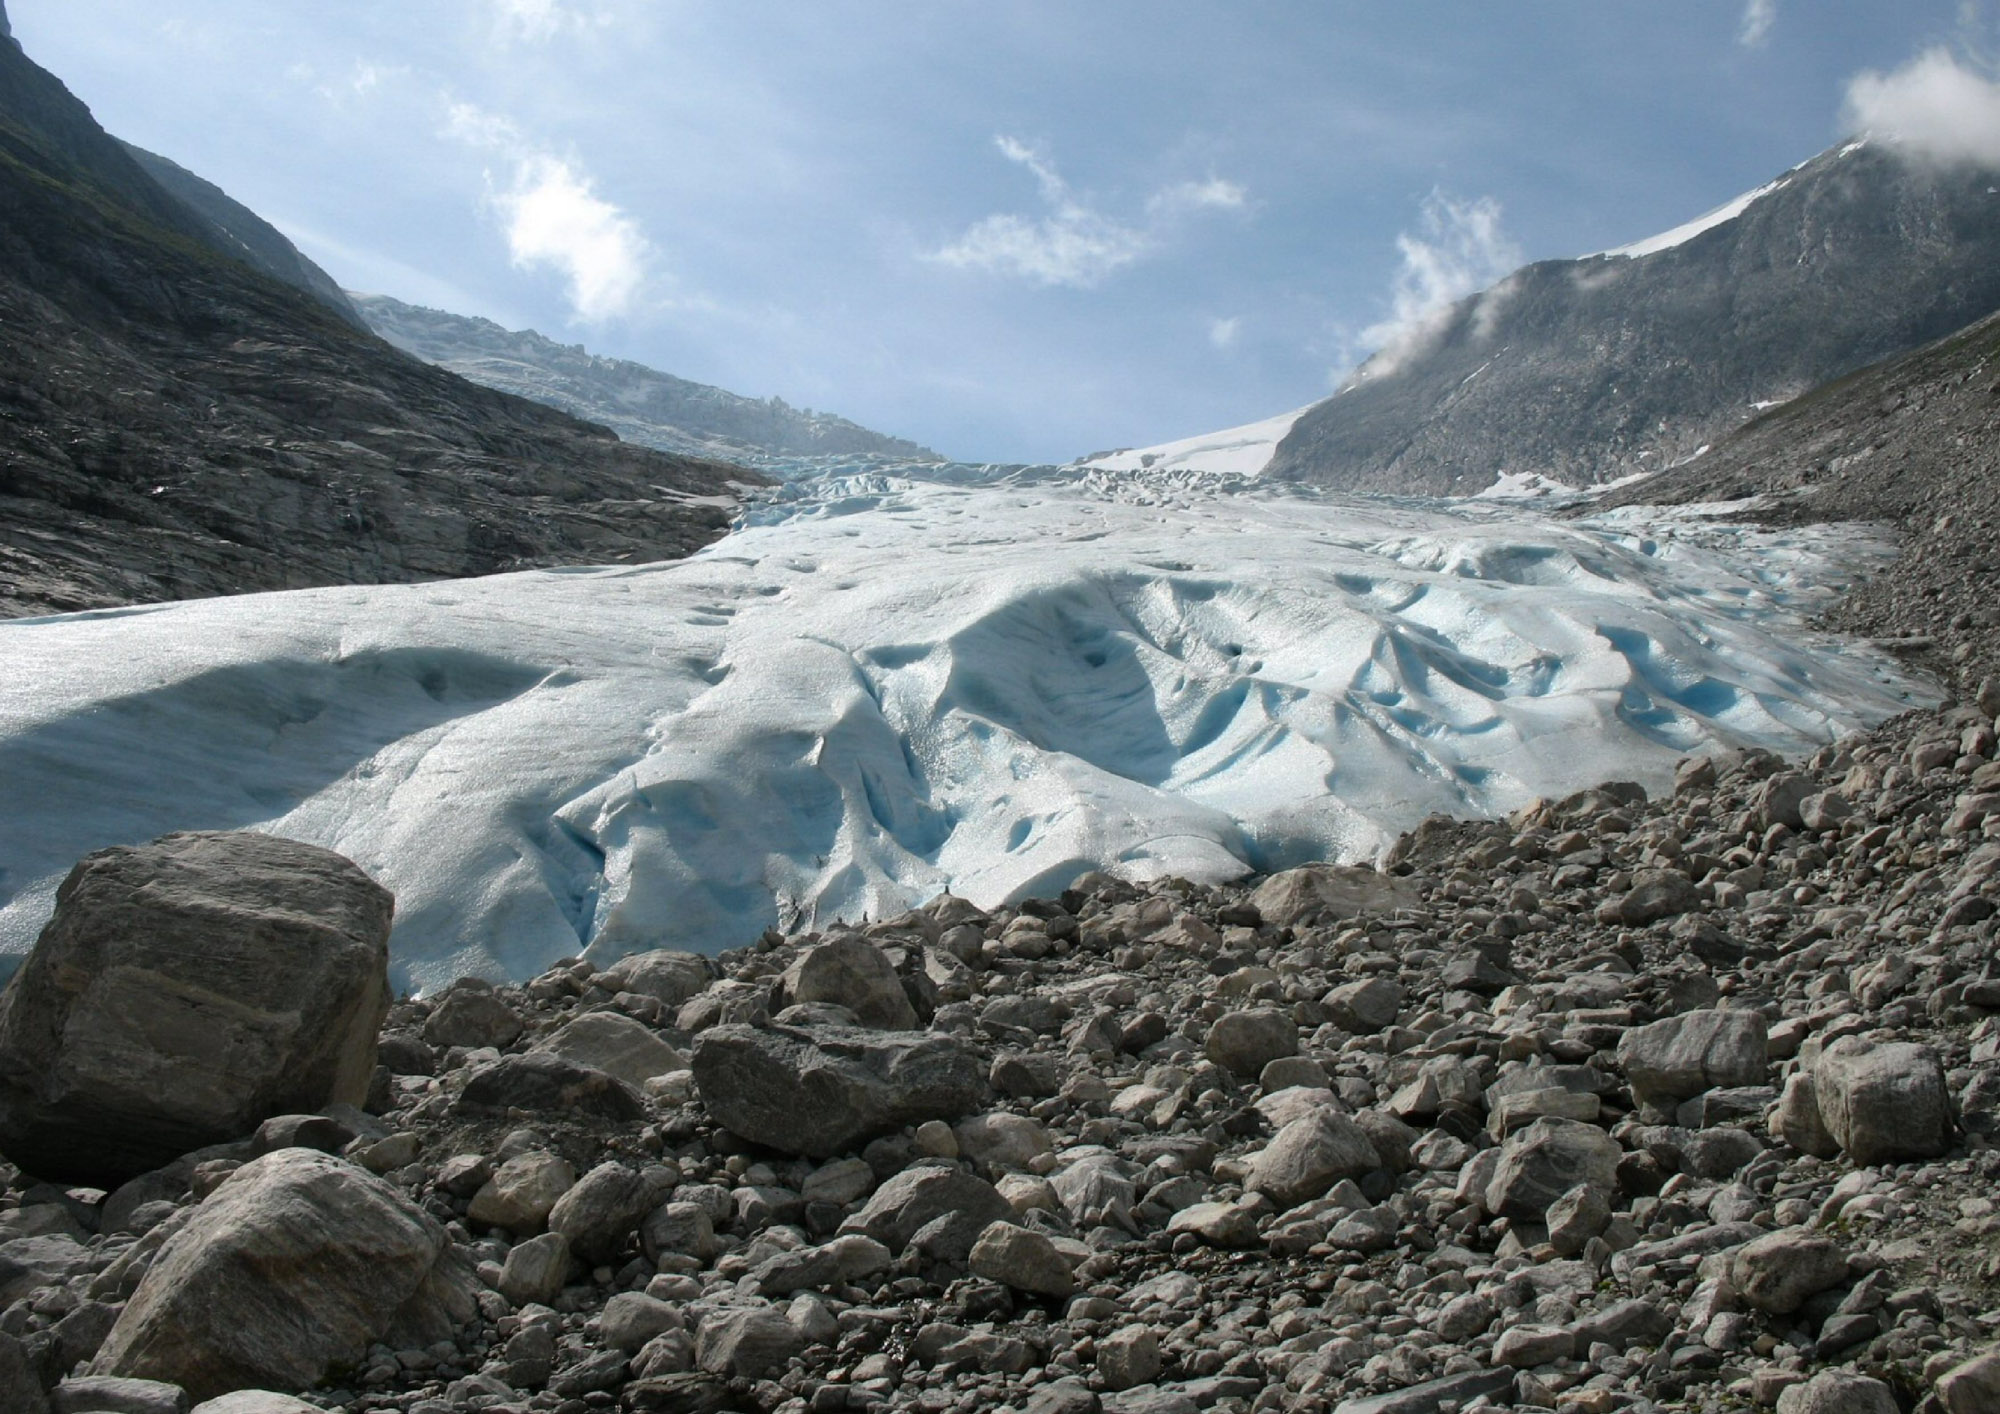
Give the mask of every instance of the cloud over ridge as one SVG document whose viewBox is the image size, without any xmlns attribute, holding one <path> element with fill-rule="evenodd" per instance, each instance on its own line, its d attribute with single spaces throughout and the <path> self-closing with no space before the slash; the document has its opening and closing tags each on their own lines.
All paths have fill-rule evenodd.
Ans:
<svg viewBox="0 0 2000 1414">
<path fill-rule="evenodd" d="M 1389 316 L 1361 330 L 1354 341 L 1359 350 L 1373 354 L 1353 376 L 1354 381 L 1394 374 L 1410 358 L 1426 350 L 1445 329 L 1454 304 L 1491 285 L 1522 264 L 1522 249 L 1504 232 L 1502 205 L 1490 196 L 1463 201 L 1435 189 L 1422 205 L 1416 229 L 1398 235 L 1399 266 L 1392 281 Z"/>
<path fill-rule="evenodd" d="M 2000 84 L 1943 47 L 1934 47 L 1889 73 L 1870 70 L 1856 75 L 1847 86 L 1845 116 L 1853 129 L 1895 143 L 1917 158 L 1944 165 L 1968 164 L 2000 168 Z"/>
</svg>

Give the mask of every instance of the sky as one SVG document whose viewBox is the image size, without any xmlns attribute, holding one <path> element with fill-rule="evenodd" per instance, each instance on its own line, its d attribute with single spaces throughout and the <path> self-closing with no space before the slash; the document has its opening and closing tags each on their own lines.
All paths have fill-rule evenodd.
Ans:
<svg viewBox="0 0 2000 1414">
<path fill-rule="evenodd" d="M 1974 0 L 1695 0 L 1655 6 L 1597 0 L 1260 0 L 1256 5 L 1179 0 L 294 0 L 6 0 L 16 37 L 116 134 L 195 170 L 276 224 L 347 287 L 491 319 L 742 393 L 834 412 L 965 460 L 1055 461 L 1242 424 L 1325 398 L 1357 362 L 1442 301 L 1484 286 L 1522 262 L 1606 250 L 1675 226 L 1802 162 L 1858 127 L 1889 124 L 2000 160 L 2000 21 Z"/>
</svg>

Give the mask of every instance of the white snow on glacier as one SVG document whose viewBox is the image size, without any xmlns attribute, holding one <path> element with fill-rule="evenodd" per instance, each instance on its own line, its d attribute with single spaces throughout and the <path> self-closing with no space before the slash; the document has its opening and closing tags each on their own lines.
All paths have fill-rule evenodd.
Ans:
<svg viewBox="0 0 2000 1414">
<path fill-rule="evenodd" d="M 928 479 L 874 473 L 795 483 L 749 510 L 739 531 L 684 563 L 515 574 L 474 581 L 271 594 L 0 623 L 0 951 L 25 951 L 48 915 L 56 882 L 83 852 L 185 828 L 254 827 L 324 844 L 354 858 L 396 892 L 398 982 L 428 988 L 465 971 L 520 977 L 579 950 L 601 960 L 642 946 L 735 946 L 772 924 L 889 914 L 948 888 L 986 904 L 1062 885 L 1086 868 L 1218 879 L 1320 857 L 1369 857 L 1428 812 L 1492 813 L 1613 776 L 1662 784 L 1681 752 L 1745 743 L 1800 750 L 1925 699 L 1886 659 L 1804 630 L 1804 617 L 1885 549 L 1853 534 L 1615 516 L 1564 524 L 1509 505 L 1333 499 L 1216 476 L 961 472 Z"/>
</svg>

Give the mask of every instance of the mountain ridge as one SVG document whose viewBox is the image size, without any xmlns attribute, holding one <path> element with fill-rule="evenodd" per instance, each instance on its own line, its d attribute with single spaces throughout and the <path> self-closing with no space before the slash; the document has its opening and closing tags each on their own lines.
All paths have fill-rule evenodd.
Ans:
<svg viewBox="0 0 2000 1414">
<path fill-rule="evenodd" d="M 1852 370 L 1943 336 L 2000 305 L 2000 198 L 1992 195 L 1990 172 L 1925 169 L 1879 141 L 1841 143 L 1785 174 L 1734 215 L 1645 255 L 1608 254 L 1531 264 L 1444 312 L 1427 342 L 1380 352 L 1342 391 L 1305 412 L 1280 444 L 1265 474 L 1339 489 L 1407 494 L 1468 494 L 1506 473 L 1539 473 L 1573 485 L 1597 484 L 1678 462 L 1752 418 L 1757 404 L 1790 398 Z"/>
<path fill-rule="evenodd" d="M 565 345 L 534 330 L 510 331 L 491 320 L 420 307 L 387 296 L 348 293 L 367 325 L 394 346 L 478 383 L 542 402 L 612 428 L 628 441 L 666 451 L 756 463 L 770 456 L 865 455 L 920 461 L 942 461 L 937 453 L 909 440 L 878 433 L 835 415 L 791 408 L 781 398 L 755 399 L 673 375 L 633 361 L 589 353 L 580 345 Z"/>
<path fill-rule="evenodd" d="M 161 187 L 65 87 L 12 43 L 0 44 L 0 318 L 11 334 L 0 346 L 0 616 L 36 614 L 264 589 L 454 577 L 532 566 L 673 558 L 725 531 L 734 484 L 761 481 L 754 471 L 622 445 L 609 430 L 470 383 L 398 352 L 303 290 L 245 262 L 239 242 Z"/>
</svg>

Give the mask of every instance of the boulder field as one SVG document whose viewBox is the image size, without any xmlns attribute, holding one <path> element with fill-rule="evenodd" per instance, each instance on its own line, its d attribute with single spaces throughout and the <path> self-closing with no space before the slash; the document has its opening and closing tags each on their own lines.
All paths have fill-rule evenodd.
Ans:
<svg viewBox="0 0 2000 1414">
<path fill-rule="evenodd" d="M 1493 822 L 1426 821 L 1374 868 L 1314 866 L 1226 887 L 1086 876 L 1058 896 L 987 911 L 948 896 L 896 919 L 762 940 L 716 958 L 645 952 L 603 969 L 572 959 L 519 986 L 464 979 L 437 995 L 382 1004 L 388 899 L 336 857 L 258 836 L 184 836 L 84 861 L 0 1013 L 0 1410 L 25 1414 L 286 1414 L 356 1412 L 1099 1414 L 1465 1414 L 1478 1409 L 1988 1414 L 2000 1409 L 2000 686 L 1965 704 L 1906 717 L 1793 764 L 1762 754 L 1688 760 L 1665 797 L 1615 782 Z"/>
</svg>

